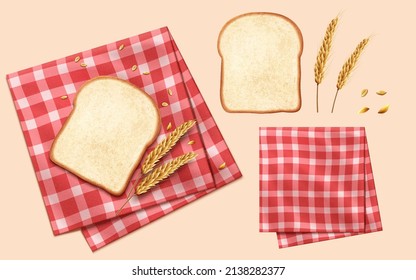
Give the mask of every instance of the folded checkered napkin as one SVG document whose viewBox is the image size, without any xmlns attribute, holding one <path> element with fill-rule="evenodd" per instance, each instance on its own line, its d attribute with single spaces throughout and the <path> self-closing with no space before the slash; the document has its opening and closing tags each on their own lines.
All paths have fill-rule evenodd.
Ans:
<svg viewBox="0 0 416 280">
<path fill-rule="evenodd" d="M 215 188 L 211 188 L 200 192 L 167 202 L 140 210 L 134 213 L 115 218 L 86 227 L 82 231 L 91 249 L 94 251 L 136 230 L 181 207 L 186 205 L 241 177 L 241 174 L 205 102 L 176 44 L 172 39 L 176 57 L 182 76 L 187 91 L 198 123 L 198 128 L 201 134 L 205 151 L 207 151 L 207 156 L 214 180 Z M 220 170 L 219 167 L 222 163 L 226 163 L 226 168 Z"/>
<path fill-rule="evenodd" d="M 382 230 L 381 221 L 375 189 L 366 136 L 364 128 L 342 128 L 338 127 L 296 128 L 291 127 L 277 128 L 260 128 L 260 232 L 276 232 L 280 248 L 354 235 Z"/>
<path fill-rule="evenodd" d="M 59 234 L 107 220 L 115 217 L 118 210 L 126 200 L 127 193 L 120 197 L 113 197 L 104 191 L 89 184 L 52 163 L 49 159 L 49 150 L 56 135 L 72 109 L 72 102 L 75 94 L 82 84 L 91 78 L 104 75 L 117 77 L 127 80 L 147 92 L 160 107 L 162 122 L 161 134 L 148 152 L 170 132 L 167 128 L 170 122 L 173 128 L 190 119 L 194 119 L 198 122 L 168 155 L 166 160 L 189 151 L 194 151 L 199 155 L 197 159 L 183 167 L 175 174 L 155 188 L 142 196 L 133 198 L 123 210 L 123 214 L 145 209 L 140 215 L 142 219 L 148 212 L 150 217 L 155 218 L 147 209 L 156 209 L 170 201 L 176 201 L 180 198 L 188 199 L 194 194 L 214 189 L 218 184 L 214 179 L 226 183 L 242 176 L 201 96 L 189 73 L 183 73 L 180 62 L 177 58 L 178 51 L 168 29 L 162 28 L 132 37 L 7 75 L 7 78 L 42 195 L 54 233 Z M 139 167 L 127 189 L 131 189 L 140 176 Z M 212 166 L 219 166 L 223 161 L 228 166 L 220 171 Z M 207 140 L 202 138 L 204 133 L 214 134 Z M 189 86 L 193 87 L 193 97 L 188 91 Z M 193 145 L 186 144 L 191 140 L 195 141 Z M 169 106 L 162 106 L 162 102 L 167 102 Z"/>
</svg>

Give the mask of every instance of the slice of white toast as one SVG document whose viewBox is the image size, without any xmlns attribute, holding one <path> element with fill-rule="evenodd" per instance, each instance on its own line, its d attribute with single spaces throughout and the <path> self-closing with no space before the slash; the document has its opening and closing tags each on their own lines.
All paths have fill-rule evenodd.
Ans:
<svg viewBox="0 0 416 280">
<path fill-rule="evenodd" d="M 125 190 L 146 149 L 156 138 L 160 130 L 160 116 L 158 108 L 150 97 L 144 92 L 126 81 L 111 77 L 97 77 L 85 83 L 78 92 L 74 102 L 74 108 L 55 139 L 50 152 L 50 158 L 53 162 L 83 179 L 101 188 L 114 195 L 121 195 Z"/>
<path fill-rule="evenodd" d="M 303 48 L 303 39 L 300 31 L 294 22 L 282 15 L 271 13 L 250 13 L 238 16 L 227 22 L 221 31 L 218 40 L 218 50 L 222 60 L 221 73 L 221 102 L 224 109 L 229 112 L 269 113 L 274 112 L 294 112 L 299 110 L 301 106 L 300 81 L 300 59 Z"/>
</svg>

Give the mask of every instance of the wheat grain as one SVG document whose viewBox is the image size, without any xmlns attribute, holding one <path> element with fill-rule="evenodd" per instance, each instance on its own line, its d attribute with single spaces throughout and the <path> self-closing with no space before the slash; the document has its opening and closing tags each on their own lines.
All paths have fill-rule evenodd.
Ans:
<svg viewBox="0 0 416 280">
<path fill-rule="evenodd" d="M 184 123 L 175 129 L 169 136 L 156 146 L 154 150 L 152 150 L 146 158 L 143 164 L 142 169 L 142 174 L 146 174 L 152 170 L 156 164 L 166 153 L 170 151 L 173 147 L 186 132 L 197 122 L 193 120 L 191 120 Z"/>
<path fill-rule="evenodd" d="M 361 97 L 365 97 L 368 93 L 368 89 L 363 89 L 361 92 Z"/>
<path fill-rule="evenodd" d="M 387 112 L 389 108 L 389 105 L 384 105 L 386 106 L 381 107 L 379 111 L 378 112 L 379 114 L 383 114 Z"/>
<path fill-rule="evenodd" d="M 150 173 L 142 180 L 140 182 L 136 188 L 136 194 L 138 195 L 142 194 L 146 192 L 150 189 L 155 186 L 163 180 L 167 178 L 177 170 L 184 165 L 197 156 L 197 154 L 193 152 L 190 152 L 178 157 L 177 157 L 170 161 L 155 169 Z"/>
<path fill-rule="evenodd" d="M 362 114 L 365 113 L 371 109 L 367 107 L 364 107 L 358 111 L 358 114 Z"/>
<path fill-rule="evenodd" d="M 387 92 L 383 90 L 380 90 L 376 92 L 376 94 L 381 95 L 381 96 L 386 94 Z"/>
<path fill-rule="evenodd" d="M 365 38 L 359 43 L 354 51 L 348 59 L 344 64 L 338 76 L 338 78 L 336 86 L 337 90 L 334 99 L 332 108 L 331 113 L 333 113 L 334 108 L 335 104 L 338 94 L 339 90 L 341 90 L 347 81 L 350 75 L 356 66 L 357 63 L 359 58 L 368 42 L 369 42 L 369 38 Z"/>
</svg>

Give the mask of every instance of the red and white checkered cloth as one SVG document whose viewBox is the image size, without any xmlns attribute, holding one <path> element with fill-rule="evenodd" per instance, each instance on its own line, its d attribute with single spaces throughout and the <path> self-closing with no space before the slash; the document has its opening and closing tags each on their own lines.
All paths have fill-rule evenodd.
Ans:
<svg viewBox="0 0 416 280">
<path fill-rule="evenodd" d="M 185 83 L 186 90 L 188 91 L 202 138 L 203 144 L 207 154 L 214 181 L 215 187 L 190 195 L 158 205 L 137 211 L 134 213 L 92 225 L 85 228 L 82 231 L 88 243 L 92 250 L 96 250 L 123 236 L 148 224 L 162 216 L 172 212 L 177 209 L 233 181 L 241 176 L 241 175 L 223 138 L 193 78 L 174 41 L 173 42 L 176 57 Z M 218 167 L 222 162 L 226 162 L 228 167 L 219 171 Z"/>
<path fill-rule="evenodd" d="M 83 52 L 7 75 L 7 78 L 25 138 L 54 234 L 59 234 L 95 224 L 106 225 L 106 221 L 115 217 L 118 210 L 126 200 L 128 190 L 123 196 L 115 197 L 96 187 L 91 185 L 52 163 L 49 158 L 49 151 L 53 141 L 72 109 L 72 103 L 75 94 L 82 84 L 91 78 L 104 75 L 117 77 L 127 80 L 147 92 L 159 106 L 162 119 L 162 130 L 157 140 L 148 152 L 168 134 L 167 125 L 172 123 L 172 129 L 190 119 L 196 119 L 197 123 L 164 160 L 171 158 L 190 151 L 195 151 L 199 156 L 157 187 L 142 196 L 133 198 L 123 210 L 123 214 L 133 213 L 122 218 L 115 218 L 114 228 L 120 237 L 140 225 L 152 221 L 241 176 L 240 172 L 173 40 L 169 30 L 165 27 Z M 84 234 L 93 250 L 101 247 L 116 239 L 105 232 L 88 236 L 95 226 L 84 230 Z M 131 189 L 141 175 L 138 167 L 127 190 Z M 219 171 L 218 167 L 224 161 L 227 167 Z M 161 106 L 162 102 L 168 102 L 169 106 L 165 107 Z M 192 139 L 196 143 L 192 145 L 186 144 Z M 78 62 L 74 62 L 77 55 L 82 59 Z M 60 99 L 64 95 L 68 95 L 68 99 Z M 137 70 L 132 69 L 133 65 L 137 65 Z M 82 67 L 80 63 L 85 63 L 87 67 Z M 132 221 L 133 215 L 138 220 Z M 168 95 L 168 89 L 173 93 Z M 107 224 L 114 224 L 112 220 Z"/>
<path fill-rule="evenodd" d="M 337 238 L 382 230 L 381 220 L 378 205 L 366 136 L 364 128 L 346 128 L 334 127 L 300 128 L 292 127 L 276 128 L 260 128 L 260 232 L 276 232 L 280 248 Z"/>
</svg>

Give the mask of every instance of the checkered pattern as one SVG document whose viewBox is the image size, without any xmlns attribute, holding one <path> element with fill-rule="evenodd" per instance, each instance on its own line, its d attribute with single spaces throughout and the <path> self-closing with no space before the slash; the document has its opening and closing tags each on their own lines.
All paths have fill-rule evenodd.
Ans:
<svg viewBox="0 0 416 280">
<path fill-rule="evenodd" d="M 172 129 L 189 119 L 196 119 L 198 123 L 167 156 L 166 160 L 189 151 L 195 151 L 199 155 L 197 159 L 183 167 L 175 174 L 148 193 L 132 199 L 123 210 L 123 214 L 133 213 L 142 219 L 153 219 L 165 213 L 154 215 L 152 209 L 164 209 L 167 214 L 168 200 L 174 203 L 182 197 L 186 203 L 192 196 L 215 188 L 220 182 L 227 183 L 241 176 L 237 166 L 214 122 L 188 70 L 182 70 L 184 63 L 178 60 L 178 51 L 167 28 L 162 28 L 48 63 L 7 75 L 7 78 L 31 158 L 54 233 L 59 234 L 114 218 L 117 211 L 125 201 L 127 193 L 117 198 L 85 182 L 53 164 L 49 159 L 49 151 L 54 138 L 71 111 L 74 95 L 83 83 L 93 77 L 105 75 L 118 77 L 129 81 L 145 91 L 159 104 L 162 120 L 162 131 L 153 147 L 149 151 L 169 133 L 166 129 L 168 123 L 172 123 Z M 127 190 L 131 188 L 140 175 L 139 168 L 134 174 Z M 223 162 L 227 162 L 227 167 L 219 173 L 215 167 Z M 187 145 L 189 140 L 195 140 L 195 145 Z M 61 95 L 67 95 L 69 99 L 61 100 Z M 162 107 L 162 102 L 168 102 L 170 106 Z M 133 64 L 138 66 L 137 71 L 132 71 Z M 77 64 L 74 60 L 79 55 L 81 59 Z M 207 134 L 212 135 L 208 140 L 204 139 Z M 120 44 L 124 44 L 124 49 L 119 50 Z M 81 67 L 80 63 L 85 63 L 87 67 Z M 172 91 L 172 96 L 167 93 L 168 89 Z M 149 75 L 141 74 L 150 71 Z M 191 95 L 189 87 L 194 91 Z"/>
<path fill-rule="evenodd" d="M 233 181 L 241 176 L 240 172 L 202 96 L 188 68 L 175 43 L 172 38 L 172 43 L 185 86 L 190 98 L 198 124 L 198 128 L 201 134 L 204 146 L 215 183 L 215 188 L 208 189 L 203 191 L 161 204 L 143 209 L 131 214 L 116 218 L 89 226 L 83 229 L 83 233 L 91 249 L 94 251 L 126 235 L 179 208 L 186 205 L 219 188 Z M 220 170 L 218 168 L 225 161 L 227 168 Z"/>
<path fill-rule="evenodd" d="M 365 128 L 260 128 L 260 232 L 277 232 L 279 247 L 285 247 L 371 232 L 381 230 L 381 222 L 365 132 Z"/>
</svg>

